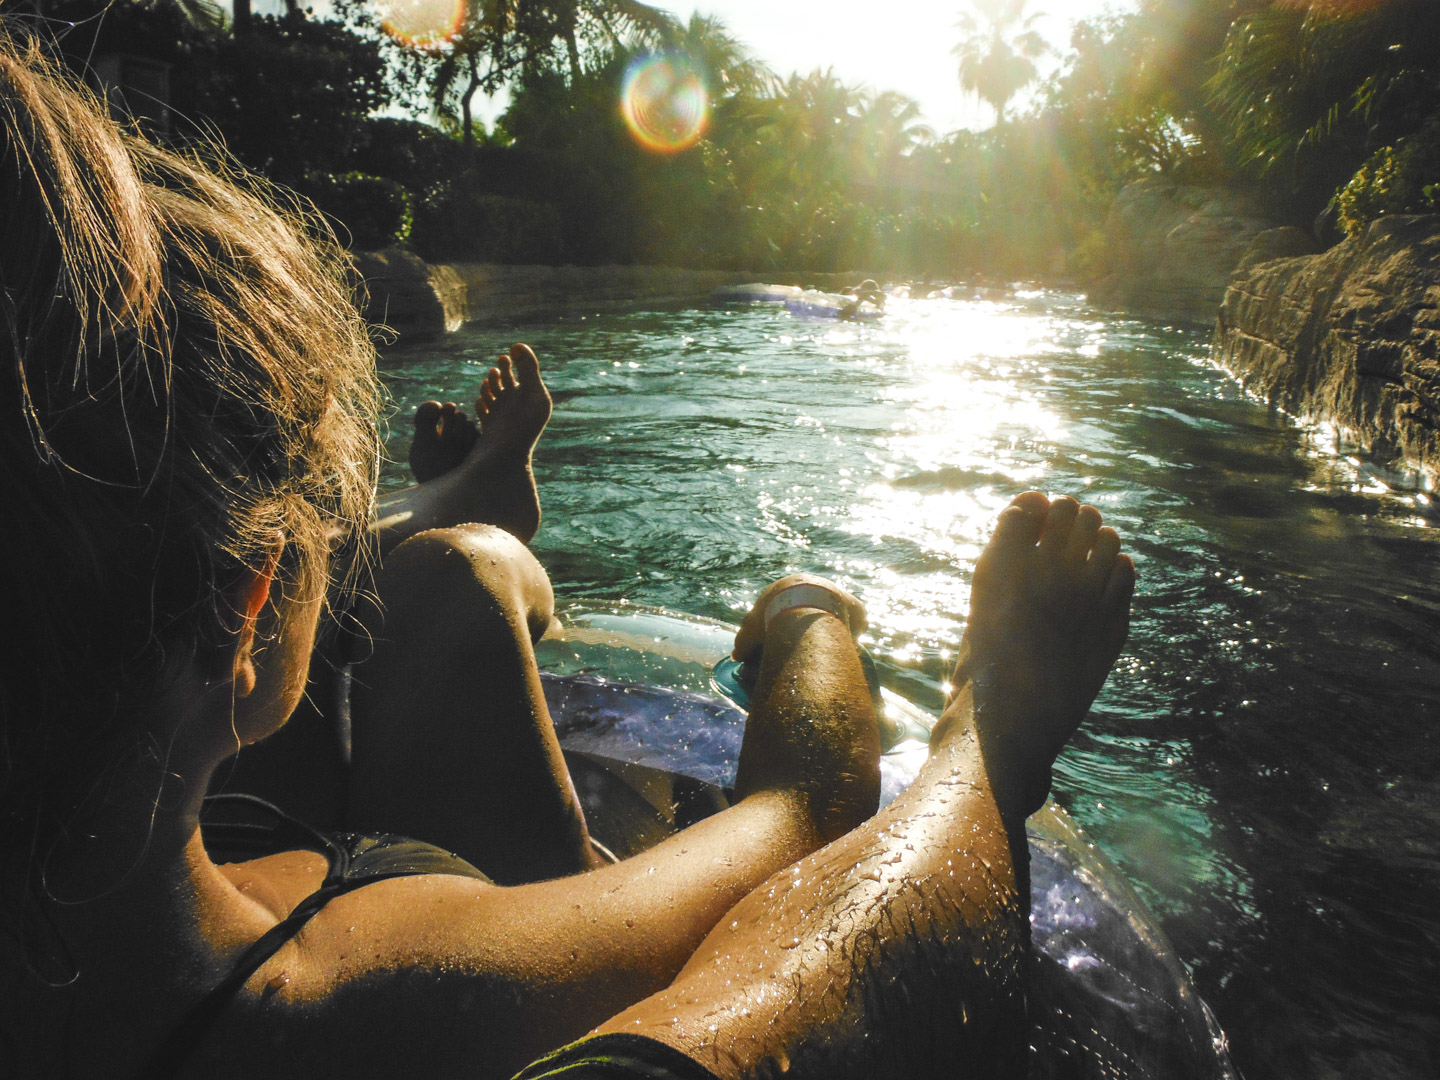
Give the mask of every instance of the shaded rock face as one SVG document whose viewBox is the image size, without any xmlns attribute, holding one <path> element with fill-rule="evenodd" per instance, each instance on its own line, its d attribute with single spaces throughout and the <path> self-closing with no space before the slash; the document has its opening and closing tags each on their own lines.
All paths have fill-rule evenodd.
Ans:
<svg viewBox="0 0 1440 1080">
<path fill-rule="evenodd" d="M 1258 264 L 1280 258 L 1287 258 L 1318 254 L 1322 249 L 1312 235 L 1294 226 L 1284 226 L 1263 231 L 1253 238 L 1235 269 L 1239 272 Z"/>
<path fill-rule="evenodd" d="M 1127 186 L 1114 202 L 1103 228 L 1106 245 L 1101 279 L 1091 284 L 1089 292 L 1092 302 L 1151 317 L 1210 325 L 1224 296 L 1229 279 L 1258 236 L 1274 230 L 1275 223 L 1262 215 L 1250 196 L 1227 189 L 1184 186 L 1154 177 Z"/>
<path fill-rule="evenodd" d="M 413 253 L 397 248 L 375 252 L 359 252 L 352 255 L 356 271 L 363 283 L 365 300 L 364 315 L 370 323 L 388 328 L 396 337 L 409 340 L 421 340 L 442 335 L 449 330 L 457 329 L 464 317 L 464 286 L 454 275 L 442 273 L 445 268 L 432 268 Z"/>
<path fill-rule="evenodd" d="M 1211 354 L 1251 390 L 1292 413 L 1331 423 L 1375 460 L 1391 467 L 1416 471 L 1432 487 L 1440 476 L 1440 215 L 1381 217 L 1361 236 L 1344 241 L 1323 254 L 1258 262 L 1236 273 L 1221 308 Z"/>
</svg>

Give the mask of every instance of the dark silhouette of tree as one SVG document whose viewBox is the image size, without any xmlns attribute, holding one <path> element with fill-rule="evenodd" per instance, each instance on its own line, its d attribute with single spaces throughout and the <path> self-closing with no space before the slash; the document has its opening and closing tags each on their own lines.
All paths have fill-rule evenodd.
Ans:
<svg viewBox="0 0 1440 1080">
<path fill-rule="evenodd" d="M 740 94 L 755 95 L 762 93 L 774 79 L 773 74 L 750 54 L 747 48 L 731 34 L 718 17 L 697 14 L 693 13 L 689 23 L 664 35 L 666 47 L 688 57 L 712 97 L 717 100 Z"/>
<path fill-rule="evenodd" d="M 1353 5 L 1332 2 L 1268 8 L 1237 19 L 1228 33 L 1209 86 L 1213 103 L 1225 120 L 1239 160 L 1266 174 L 1282 173 L 1286 181 L 1317 169 L 1331 180 L 1353 173 L 1365 156 L 1416 130 L 1440 114 L 1440 6 L 1432 0 L 1398 0 L 1354 14 Z"/>
<path fill-rule="evenodd" d="M 459 115 L 460 128 L 467 145 L 474 145 L 473 102 L 476 93 L 492 94 L 515 79 L 563 69 L 574 84 L 585 74 L 584 55 L 587 49 L 597 54 L 597 67 L 630 41 L 657 41 L 664 32 L 674 32 L 673 19 L 659 8 L 633 0 L 476 0 L 466 8 L 466 16 L 456 36 L 430 50 L 433 61 L 431 97 L 438 115 Z"/>
<path fill-rule="evenodd" d="M 957 57 L 960 84 L 965 91 L 979 97 L 994 109 L 998 124 L 1004 124 L 1006 107 L 1017 94 L 1037 78 L 1038 72 L 1034 61 L 1049 52 L 1049 46 L 1033 27 L 1040 14 L 1025 15 L 1026 0 L 972 0 L 980 17 L 965 11 L 955 25 L 964 36 L 951 53 Z"/>
</svg>

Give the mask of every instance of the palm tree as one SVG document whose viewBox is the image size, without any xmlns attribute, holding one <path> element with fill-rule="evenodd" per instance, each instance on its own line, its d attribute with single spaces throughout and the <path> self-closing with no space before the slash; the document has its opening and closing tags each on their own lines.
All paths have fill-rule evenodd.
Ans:
<svg viewBox="0 0 1440 1080">
<path fill-rule="evenodd" d="M 1229 122 L 1229 134 L 1242 160 L 1268 171 L 1282 165 L 1313 167 L 1318 160 L 1348 152 L 1361 158 L 1415 129 L 1440 110 L 1440 8 L 1431 0 L 1399 0 L 1355 15 L 1335 3 L 1294 4 L 1260 11 L 1235 20 L 1207 87 L 1220 114 Z"/>
<path fill-rule="evenodd" d="M 963 12 L 955 25 L 965 36 L 951 51 L 959 62 L 959 81 L 964 90 L 981 98 L 996 111 L 997 125 L 1004 123 L 1006 107 L 1019 91 L 1034 81 L 1038 73 L 1034 61 L 1051 50 L 1033 25 L 1041 13 L 1024 15 L 1027 0 L 972 0 L 983 20 L 971 12 Z"/>
<path fill-rule="evenodd" d="M 893 159 L 908 155 L 915 147 L 934 140 L 935 132 L 930 127 L 919 122 L 921 108 L 916 101 L 896 91 L 885 91 L 878 93 L 867 92 L 863 95 L 860 106 L 860 122 L 864 132 L 864 140 L 873 155 L 883 159 Z"/>
<path fill-rule="evenodd" d="M 772 82 L 773 76 L 766 67 L 752 56 L 745 45 L 731 34 L 718 17 L 695 12 L 684 27 L 667 36 L 666 44 L 675 51 L 686 55 L 714 98 L 721 99 L 738 94 L 753 96 L 761 94 Z"/>
</svg>

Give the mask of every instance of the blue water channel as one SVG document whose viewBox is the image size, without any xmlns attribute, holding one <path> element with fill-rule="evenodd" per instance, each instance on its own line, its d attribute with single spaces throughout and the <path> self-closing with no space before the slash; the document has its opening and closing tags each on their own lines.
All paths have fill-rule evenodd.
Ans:
<svg viewBox="0 0 1440 1080">
<path fill-rule="evenodd" d="M 608 315 L 500 330 L 466 330 L 438 344 L 389 349 L 382 360 L 397 408 L 391 454 L 403 461 L 408 412 L 425 397 L 465 401 L 510 339 L 528 340 L 539 352 L 558 407 L 535 458 L 545 517 L 534 547 L 565 600 L 625 600 L 735 621 L 764 583 L 797 569 L 837 578 L 869 606 L 871 648 L 888 685 L 936 709 L 966 614 L 970 572 L 1000 508 L 1026 488 L 1073 494 L 1099 507 L 1135 557 L 1140 580 L 1130 641 L 1088 722 L 1056 766 L 1056 796 L 1125 870 L 1161 920 L 1229 1035 L 1236 1062 L 1249 1079 L 1440 1076 L 1440 534 L 1427 497 L 1389 489 L 1325 435 L 1265 408 L 1209 362 L 1207 335 L 1094 311 L 1075 295 L 1024 290 L 982 298 L 894 301 L 885 320 L 865 326 L 801 319 L 767 306 Z"/>
</svg>

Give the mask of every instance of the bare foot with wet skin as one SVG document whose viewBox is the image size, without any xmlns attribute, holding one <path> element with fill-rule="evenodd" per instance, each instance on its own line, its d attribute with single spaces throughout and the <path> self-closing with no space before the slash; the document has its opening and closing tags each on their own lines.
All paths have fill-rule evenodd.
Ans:
<svg viewBox="0 0 1440 1080">
<path fill-rule="evenodd" d="M 996 531 L 977 563 L 972 586 L 971 612 L 962 639 L 951 698 L 972 697 L 975 728 L 997 802 L 1006 817 L 1024 817 L 1039 809 L 1048 793 L 1053 760 L 1084 718 L 1107 677 L 1126 638 L 1135 580 L 1133 561 L 1121 552 L 1116 531 L 1102 526 L 1100 512 L 1065 496 L 1051 501 L 1036 491 L 1018 497 L 1000 516 Z M 944 739 L 955 725 L 953 711 L 937 727 L 931 743 Z"/>
<path fill-rule="evenodd" d="M 528 345 L 518 343 L 499 358 L 482 385 L 476 401 L 474 420 L 452 403 L 425 402 L 416 410 L 415 429 L 409 460 L 418 481 L 432 485 L 442 505 L 443 524 L 481 523 L 498 526 L 527 543 L 539 528 L 540 506 L 531 464 L 532 452 L 552 413 L 552 400 L 541 376 L 538 360 Z"/>
</svg>

